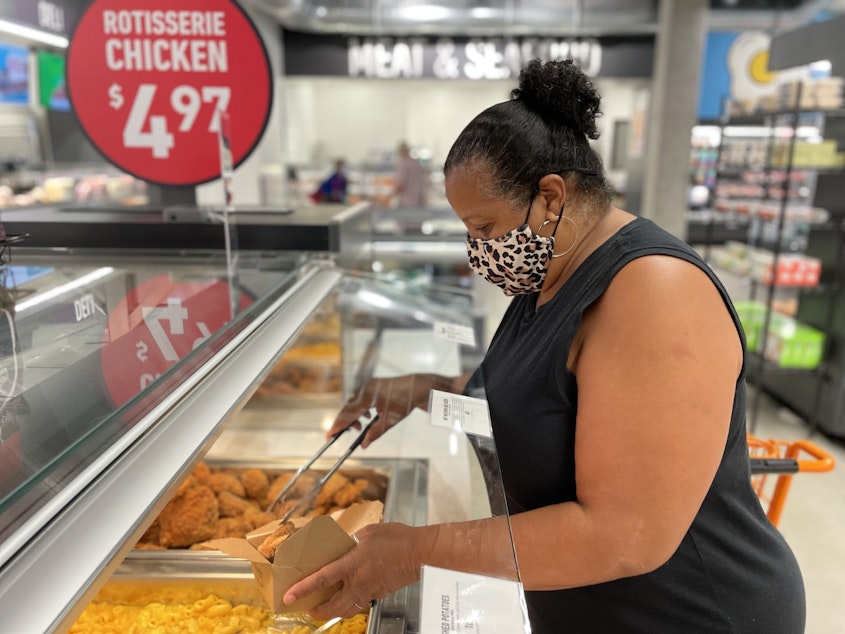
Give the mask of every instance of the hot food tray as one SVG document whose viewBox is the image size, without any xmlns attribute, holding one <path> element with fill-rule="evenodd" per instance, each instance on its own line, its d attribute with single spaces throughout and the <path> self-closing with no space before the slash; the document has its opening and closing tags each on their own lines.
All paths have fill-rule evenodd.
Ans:
<svg viewBox="0 0 845 634">
<path fill-rule="evenodd" d="M 212 586 L 218 582 L 233 585 L 249 592 L 254 582 L 249 562 L 215 551 L 186 549 L 142 550 L 135 548 L 128 554 L 116 571 L 110 583 L 129 583 L 140 582 L 162 586 L 201 583 Z M 351 478 L 365 477 L 371 481 L 365 493 L 368 498 L 381 500 L 384 504 L 384 520 L 416 525 L 426 524 L 428 487 L 428 465 L 425 459 L 349 459 L 339 472 Z M 368 634 L 393 634 L 417 632 L 419 617 L 419 587 L 415 585 L 398 591 L 375 603 L 369 618 Z M 224 469 L 240 469 L 257 468 L 271 473 L 294 472 L 301 464 L 301 458 L 266 460 L 217 459 L 205 461 L 209 466 Z M 313 467 L 316 474 L 324 472 L 333 464 L 333 459 L 317 461 Z"/>
</svg>

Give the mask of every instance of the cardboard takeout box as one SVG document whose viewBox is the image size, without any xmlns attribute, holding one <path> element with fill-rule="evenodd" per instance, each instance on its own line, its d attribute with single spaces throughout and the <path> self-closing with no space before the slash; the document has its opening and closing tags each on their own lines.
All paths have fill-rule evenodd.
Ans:
<svg viewBox="0 0 845 634">
<path fill-rule="evenodd" d="M 331 515 L 292 520 L 297 528 L 294 534 L 278 546 L 272 563 L 256 549 L 280 523 L 275 521 L 259 528 L 247 535 L 245 539 L 231 538 L 212 540 L 206 544 L 229 555 L 250 561 L 257 582 L 269 607 L 276 613 L 285 613 L 306 611 L 328 600 L 337 590 L 332 587 L 302 597 L 291 605 L 283 604 L 283 597 L 288 588 L 298 581 L 340 557 L 354 547 L 355 543 L 350 534 L 364 526 L 381 521 L 384 505 L 377 501 L 356 504 Z"/>
</svg>

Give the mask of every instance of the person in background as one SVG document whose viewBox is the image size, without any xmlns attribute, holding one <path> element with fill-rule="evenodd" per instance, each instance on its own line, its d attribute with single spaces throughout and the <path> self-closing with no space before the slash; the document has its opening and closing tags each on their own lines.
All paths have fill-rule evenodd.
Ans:
<svg viewBox="0 0 845 634">
<path fill-rule="evenodd" d="M 427 174 L 425 169 L 410 153 L 410 149 L 407 143 L 401 142 L 398 147 L 398 160 L 395 178 L 395 192 L 398 208 L 420 208 L 425 206 L 426 199 Z"/>
<path fill-rule="evenodd" d="M 348 184 L 348 180 L 345 173 L 345 163 L 344 159 L 340 158 L 335 161 L 333 172 L 326 178 L 312 196 L 313 202 L 345 203 L 346 199 Z"/>
</svg>

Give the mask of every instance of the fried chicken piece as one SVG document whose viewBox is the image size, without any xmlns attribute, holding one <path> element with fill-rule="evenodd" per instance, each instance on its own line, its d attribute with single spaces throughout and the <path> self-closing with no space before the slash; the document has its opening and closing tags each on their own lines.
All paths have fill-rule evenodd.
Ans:
<svg viewBox="0 0 845 634">
<path fill-rule="evenodd" d="M 176 548 L 188 546 L 199 541 L 210 539 L 215 534 L 219 517 L 219 508 L 217 498 L 212 490 L 208 486 L 197 485 L 189 488 L 183 493 L 174 497 L 165 507 L 160 514 L 158 519 L 160 526 L 159 542 L 162 546 Z"/>
<path fill-rule="evenodd" d="M 166 550 L 166 548 L 160 544 L 148 542 L 139 542 L 133 547 L 138 550 Z"/>
<path fill-rule="evenodd" d="M 251 523 L 242 516 L 235 517 L 222 517 L 218 523 L 214 538 L 222 538 L 233 537 L 242 538 L 254 528 Z"/>
<path fill-rule="evenodd" d="M 241 515 L 249 508 L 253 508 L 257 509 L 257 503 L 239 496 L 229 491 L 224 491 L 217 493 L 217 499 L 219 507 L 219 513 L 221 517 L 233 517 Z"/>
<path fill-rule="evenodd" d="M 249 508 L 244 511 L 243 518 L 246 522 L 251 523 L 251 530 L 267 524 L 275 519 L 273 515 L 265 512 L 259 508 Z"/>
<path fill-rule="evenodd" d="M 346 484 L 336 491 L 332 498 L 334 504 L 340 507 L 347 507 L 354 503 L 361 501 L 361 494 L 366 489 L 370 482 L 365 478 L 358 478 L 353 481 Z"/>
<path fill-rule="evenodd" d="M 247 496 L 257 501 L 262 505 L 266 503 L 269 486 L 269 479 L 266 473 L 260 469 L 253 468 L 247 469 L 240 474 L 240 480 Z"/>
<path fill-rule="evenodd" d="M 345 476 L 336 472 L 327 480 L 316 497 L 314 504 L 315 507 L 330 505 L 335 494 L 343 487 L 351 481 Z"/>
<path fill-rule="evenodd" d="M 302 475 L 297 481 L 293 488 L 288 492 L 286 497 L 290 500 L 294 498 L 298 498 L 308 492 L 315 483 L 314 477 L 307 475 Z M 266 500 L 268 504 L 275 499 L 293 476 L 293 472 L 287 472 L 281 474 L 275 478 L 269 487 Z"/>
<path fill-rule="evenodd" d="M 211 474 L 211 470 L 205 462 L 199 462 L 195 467 L 191 474 L 196 480 L 200 484 L 207 485 Z"/>
<path fill-rule="evenodd" d="M 200 484 L 198 480 L 192 475 L 190 475 L 182 482 L 174 495 L 174 497 L 184 494 L 187 490 Z"/>
<path fill-rule="evenodd" d="M 291 536 L 296 530 L 292 522 L 286 521 L 278 526 L 271 534 L 266 537 L 257 550 L 270 561 L 273 561 L 277 547 Z"/>
<path fill-rule="evenodd" d="M 242 498 L 246 497 L 246 493 L 243 485 L 239 479 L 233 475 L 222 472 L 212 472 L 209 478 L 208 484 L 213 491 L 218 494 L 224 491 L 230 492 Z"/>
<path fill-rule="evenodd" d="M 278 502 L 272 509 L 271 514 L 274 519 L 280 519 L 300 501 L 297 497 Z M 303 517 L 305 513 L 308 509 L 310 505 L 306 505 L 299 508 L 297 513 L 293 517 Z"/>
</svg>

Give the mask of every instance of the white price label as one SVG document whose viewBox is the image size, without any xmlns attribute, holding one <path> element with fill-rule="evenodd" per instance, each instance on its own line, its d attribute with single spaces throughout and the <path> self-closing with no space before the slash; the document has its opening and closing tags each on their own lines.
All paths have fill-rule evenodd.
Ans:
<svg viewBox="0 0 845 634">
<path fill-rule="evenodd" d="M 149 149 L 154 159 L 168 159 L 176 143 L 175 137 L 168 125 L 168 113 L 152 114 L 153 104 L 158 88 L 155 84 L 141 84 L 134 96 L 123 130 L 123 142 L 125 147 L 132 148 Z M 193 130 L 204 105 L 207 112 L 207 131 L 216 135 L 220 130 L 220 111 L 226 111 L 231 98 L 231 88 L 223 86 L 205 86 L 199 89 L 188 85 L 178 85 L 169 94 L 169 104 L 172 112 L 181 117 L 177 127 L 178 133 L 189 133 Z M 116 83 L 110 86 L 108 91 L 109 105 L 114 110 L 122 110 L 126 103 L 122 86 Z"/>
<path fill-rule="evenodd" d="M 434 336 L 440 339 L 472 346 L 476 345 L 475 332 L 471 327 L 458 324 L 439 322 L 435 322 L 434 327 Z"/>
<path fill-rule="evenodd" d="M 530 627 L 525 609 L 523 588 L 518 582 L 423 565 L 421 590 L 420 634 L 490 634 L 500 632 L 530 634 Z"/>
<path fill-rule="evenodd" d="M 449 428 L 466 433 L 490 438 L 492 434 L 488 404 L 486 400 L 435 390 L 431 390 L 429 408 L 431 425 Z"/>
</svg>

